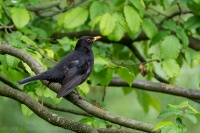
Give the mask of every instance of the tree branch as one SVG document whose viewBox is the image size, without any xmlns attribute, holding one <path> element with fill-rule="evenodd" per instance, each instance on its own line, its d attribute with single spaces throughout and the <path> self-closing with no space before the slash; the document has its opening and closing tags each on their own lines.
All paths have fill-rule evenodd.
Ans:
<svg viewBox="0 0 200 133">
<path fill-rule="evenodd" d="M 106 111 L 105 111 L 94 106 L 83 100 L 78 98 L 80 97 L 74 94 L 70 93 L 67 98 L 68 100 L 88 113 L 100 118 L 111 122 L 116 124 L 142 131 L 151 132 L 153 128 L 153 125 L 125 118 L 117 115 L 111 114 L 110 112 Z M 14 48 L 8 45 L 0 45 L 0 54 L 9 54 L 11 55 L 19 58 L 28 64 L 32 69 L 35 73 L 40 73 L 44 71 L 44 70 L 42 67 L 33 57 L 26 53 L 16 48 Z M 57 93 L 60 87 L 57 85 L 55 84 L 49 87 L 50 89 Z M 44 81 L 43 82 L 46 86 L 48 83 Z"/>
<path fill-rule="evenodd" d="M 86 133 L 90 132 L 94 133 L 98 133 L 98 131 L 96 129 L 85 124 L 79 123 L 81 122 L 76 122 L 72 120 L 67 119 L 52 112 L 48 110 L 34 99 L 25 93 L 22 92 L 14 89 L 8 88 L 10 87 L 0 86 L 0 95 L 8 97 L 18 101 L 19 102 L 26 105 L 28 107 L 36 114 L 43 119 L 48 122 L 52 124 L 53 125 L 61 127 L 65 129 L 67 129 L 75 132 L 84 133 L 82 132 Z"/>
<path fill-rule="evenodd" d="M 178 15 L 185 14 L 192 13 L 192 11 L 186 11 L 188 10 L 184 11 L 179 11 L 172 14 L 166 17 L 161 21 L 160 22 L 158 25 L 162 25 L 165 20 L 168 20 Z"/>
<path fill-rule="evenodd" d="M 99 31 L 97 30 L 92 31 L 88 30 L 84 30 L 84 31 L 75 32 L 71 33 L 57 33 L 53 35 L 52 34 L 52 38 L 59 39 L 66 36 L 70 38 L 79 38 L 86 35 L 94 36 L 101 35 Z M 146 33 L 142 32 L 141 33 L 137 38 L 133 40 L 126 34 L 124 36 L 119 42 L 110 41 L 107 37 L 104 36 L 101 40 L 102 42 L 109 43 L 117 43 L 125 45 L 130 44 L 134 43 L 133 42 L 149 40 L 149 38 L 144 34 Z M 191 36 L 189 36 L 189 47 L 197 51 L 200 51 L 200 39 L 195 38 Z"/>
<path fill-rule="evenodd" d="M 119 133 L 135 133 L 137 132 L 133 131 L 125 129 L 116 129 L 98 128 L 92 127 L 82 123 L 73 121 L 58 115 L 48 110 L 34 99 L 25 93 L 11 88 L 10 87 L 0 86 L 0 95 L 5 96 L 26 105 L 28 107 L 37 115 L 46 121 L 52 124 L 53 125 L 66 129 L 79 133 Z"/>
<path fill-rule="evenodd" d="M 158 92 L 169 94 L 173 95 L 180 96 L 192 99 L 200 100 L 200 90 L 196 90 L 187 88 L 184 88 L 169 84 L 159 83 L 152 82 L 140 80 L 135 79 L 132 85 L 130 86 L 132 87 L 144 90 Z M 125 86 L 129 87 L 129 84 L 117 77 L 115 78 L 113 78 L 109 85 L 110 86 Z"/>
<path fill-rule="evenodd" d="M 92 117 L 92 115 L 90 115 L 90 114 L 79 111 L 68 109 L 60 107 L 55 106 L 51 104 L 44 102 L 42 102 L 43 105 L 48 108 L 51 109 L 58 111 L 66 112 L 69 113 L 77 115 L 85 116 Z"/>
</svg>

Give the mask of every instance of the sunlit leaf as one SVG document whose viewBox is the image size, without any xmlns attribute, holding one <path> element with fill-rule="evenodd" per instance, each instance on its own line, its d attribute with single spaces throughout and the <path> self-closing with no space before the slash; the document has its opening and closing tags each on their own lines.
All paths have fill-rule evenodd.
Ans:
<svg viewBox="0 0 200 133">
<path fill-rule="evenodd" d="M 90 19 L 93 20 L 97 17 L 109 12 L 110 8 L 109 10 L 109 7 L 106 2 L 95 1 L 91 4 L 90 9 Z"/>
<path fill-rule="evenodd" d="M 154 37 L 158 32 L 156 25 L 155 25 L 151 19 L 146 19 L 148 18 L 144 19 L 143 20 L 142 27 L 146 35 L 150 38 Z"/>
<path fill-rule="evenodd" d="M 58 21 L 58 25 L 62 25 L 63 24 L 65 28 L 74 28 L 79 26 L 83 24 L 84 24 L 88 17 L 88 10 L 84 9 L 80 7 L 78 7 L 71 9 L 72 10 L 66 12 L 61 15 Z"/>
<path fill-rule="evenodd" d="M 21 8 L 17 8 L 13 7 L 11 10 L 11 16 L 14 23 L 17 28 L 19 29 L 23 28 L 27 23 L 28 25 L 29 20 L 30 22 L 30 17 L 28 11 L 25 9 Z"/>
<path fill-rule="evenodd" d="M 86 96 L 89 91 L 89 86 L 87 82 L 85 82 L 83 83 L 77 87 L 78 91 L 84 96 Z"/>
<path fill-rule="evenodd" d="M 27 117 L 31 115 L 32 113 L 33 115 L 33 111 L 31 111 L 26 105 L 22 104 L 21 103 L 21 108 L 23 115 Z"/>
<path fill-rule="evenodd" d="M 154 126 L 153 130 L 152 131 L 152 132 L 160 129 L 167 125 L 171 125 L 174 124 L 170 121 L 163 121 L 161 122 L 160 122 Z"/>
<path fill-rule="evenodd" d="M 194 115 L 186 113 L 184 116 L 186 118 L 192 122 L 194 124 L 195 124 L 197 123 L 197 119 Z"/>
<path fill-rule="evenodd" d="M 170 31 L 168 30 L 162 30 L 164 31 L 159 31 L 152 39 L 150 43 L 150 46 L 157 44 L 157 43 L 162 41 L 166 36 L 170 34 Z"/>
<path fill-rule="evenodd" d="M 145 5 L 143 0 L 130 0 L 130 1 L 137 10 L 142 18 L 144 14 L 145 9 L 144 11 Z"/>
<path fill-rule="evenodd" d="M 107 13 L 103 15 L 100 22 L 100 31 L 102 35 L 109 35 L 114 30 L 115 24 L 115 19 L 111 14 Z"/>
<path fill-rule="evenodd" d="M 181 129 L 179 128 L 181 127 L 179 127 L 174 124 L 169 124 L 171 125 L 167 125 L 163 127 L 161 133 L 182 133 Z"/>
<path fill-rule="evenodd" d="M 135 9 L 133 7 L 126 5 L 124 8 L 124 15 L 128 26 L 133 33 L 135 33 L 139 31 L 140 27 L 141 19 L 139 15 Z"/>
<path fill-rule="evenodd" d="M 135 77 L 135 75 L 126 68 L 124 67 L 122 67 L 118 69 L 118 73 L 119 77 L 126 81 L 129 85 L 130 86 L 131 86 Z"/>
<path fill-rule="evenodd" d="M 124 35 L 126 31 L 127 26 L 126 23 L 125 19 L 122 14 L 116 13 L 112 16 L 116 19 L 115 20 L 116 23 L 114 29 L 111 34 L 108 35 L 108 37 L 110 40 L 119 41 Z"/>
<path fill-rule="evenodd" d="M 181 45 L 179 41 L 175 36 L 171 35 L 166 37 L 165 38 L 161 44 L 160 51 L 161 57 L 164 59 L 177 59 L 178 56 L 180 52 Z"/>
<path fill-rule="evenodd" d="M 183 113 L 183 111 L 179 109 L 169 108 L 166 109 L 160 112 L 162 113 L 159 114 L 159 118 L 165 118 L 172 115 L 182 115 Z"/>
<path fill-rule="evenodd" d="M 180 73 L 180 68 L 177 62 L 173 59 L 166 59 L 168 60 L 164 60 L 162 63 L 163 70 L 164 70 L 168 77 L 169 76 L 170 78 L 177 77 L 178 77 Z"/>
</svg>

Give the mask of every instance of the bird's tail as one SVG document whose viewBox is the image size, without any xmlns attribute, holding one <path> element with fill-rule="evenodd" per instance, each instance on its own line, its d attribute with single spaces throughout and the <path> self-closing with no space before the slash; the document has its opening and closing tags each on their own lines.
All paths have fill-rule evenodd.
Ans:
<svg viewBox="0 0 200 133">
<path fill-rule="evenodd" d="M 43 73 L 40 74 L 26 78 L 19 81 L 18 82 L 19 84 L 23 84 L 28 82 L 37 80 L 41 80 L 45 78 L 45 74 Z"/>
</svg>

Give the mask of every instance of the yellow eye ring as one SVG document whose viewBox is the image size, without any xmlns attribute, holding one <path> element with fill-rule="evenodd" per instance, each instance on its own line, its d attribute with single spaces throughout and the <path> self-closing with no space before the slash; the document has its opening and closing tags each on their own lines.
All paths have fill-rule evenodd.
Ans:
<svg viewBox="0 0 200 133">
<path fill-rule="evenodd" d="M 87 42 L 92 42 L 92 40 L 91 39 L 87 39 Z"/>
</svg>

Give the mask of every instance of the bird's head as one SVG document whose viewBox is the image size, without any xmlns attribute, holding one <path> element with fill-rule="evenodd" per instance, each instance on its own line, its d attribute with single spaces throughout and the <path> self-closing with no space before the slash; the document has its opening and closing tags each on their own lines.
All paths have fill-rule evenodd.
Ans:
<svg viewBox="0 0 200 133">
<path fill-rule="evenodd" d="M 82 37 L 78 40 L 78 41 L 76 45 L 75 50 L 84 51 L 82 52 L 86 51 L 91 50 L 92 44 L 93 42 L 101 38 L 101 36 L 92 37 L 90 36 L 84 36 Z"/>
</svg>

